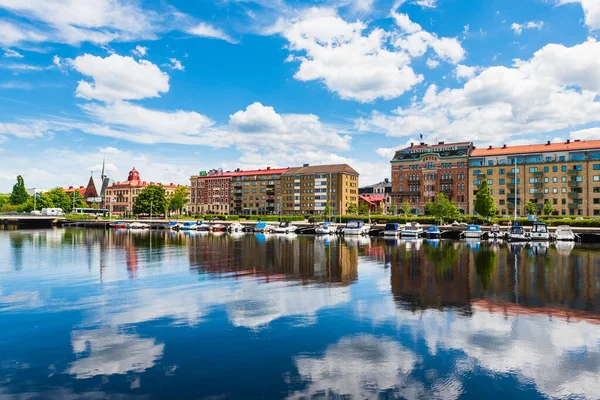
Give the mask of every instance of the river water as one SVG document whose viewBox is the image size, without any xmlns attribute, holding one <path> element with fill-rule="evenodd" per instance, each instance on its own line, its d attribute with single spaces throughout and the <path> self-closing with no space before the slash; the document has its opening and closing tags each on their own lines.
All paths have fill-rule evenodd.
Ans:
<svg viewBox="0 0 600 400">
<path fill-rule="evenodd" d="M 569 244 L 508 245 L 504 243 L 434 241 L 264 235 L 226 235 L 56 229 L 52 230 L 0 232 L 0 398 L 26 399 L 179 398 L 183 399 L 270 398 L 474 398 L 600 398 L 600 247 Z"/>
</svg>

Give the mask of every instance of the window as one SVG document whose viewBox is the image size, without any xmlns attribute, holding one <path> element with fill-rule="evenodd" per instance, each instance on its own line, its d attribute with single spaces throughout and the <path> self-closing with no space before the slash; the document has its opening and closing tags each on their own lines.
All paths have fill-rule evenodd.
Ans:
<svg viewBox="0 0 600 400">
<path fill-rule="evenodd" d="M 480 185 L 481 183 L 481 181 L 479 180 L 474 180 L 473 183 L 475 185 Z"/>
<path fill-rule="evenodd" d="M 499 184 L 503 185 L 504 183 L 505 185 L 505 179 L 499 179 Z"/>
<path fill-rule="evenodd" d="M 558 189 L 557 188 L 553 188 L 552 191 L 553 194 L 557 194 L 558 193 Z"/>
<path fill-rule="evenodd" d="M 478 175 L 482 172 L 479 170 L 474 170 L 473 175 L 477 176 Z"/>
<path fill-rule="evenodd" d="M 597 175 L 593 176 L 593 181 L 597 182 L 600 181 L 600 175 Z"/>
<path fill-rule="evenodd" d="M 492 175 L 493 174 L 493 170 L 492 169 L 488 169 L 487 172 L 488 175 Z"/>
<path fill-rule="evenodd" d="M 548 183 L 549 182 L 549 178 L 547 177 L 544 178 L 544 183 Z"/>
<path fill-rule="evenodd" d="M 565 183 L 566 181 L 567 183 L 567 179 L 564 175 L 562 178 L 561 176 L 561 182 Z"/>
<path fill-rule="evenodd" d="M 562 172 L 566 172 L 567 170 L 567 169 L 566 165 L 562 165 L 564 166 L 561 166 L 561 170 Z"/>
<path fill-rule="evenodd" d="M 505 169 L 499 169 L 499 174 L 504 174 L 505 173 Z"/>
<path fill-rule="evenodd" d="M 558 167 L 557 166 L 553 166 L 552 168 L 552 172 L 557 172 L 558 171 Z"/>
<path fill-rule="evenodd" d="M 505 193 L 505 189 L 499 189 L 499 193 L 500 195 L 504 195 Z"/>
<path fill-rule="evenodd" d="M 553 183 L 557 183 L 558 182 L 558 178 L 557 177 L 553 177 L 552 180 Z"/>
<path fill-rule="evenodd" d="M 511 173 L 520 173 L 520 168 L 512 168 L 511 171 Z"/>
<path fill-rule="evenodd" d="M 529 170 L 530 173 L 537 172 L 538 170 L 538 168 L 536 167 L 530 167 Z"/>
<path fill-rule="evenodd" d="M 600 198 L 594 198 L 593 200 L 593 204 L 597 205 L 600 204 Z"/>
<path fill-rule="evenodd" d="M 600 193 L 600 187 L 594 187 L 593 189 L 593 193 Z"/>
<path fill-rule="evenodd" d="M 545 166 L 547 167 L 543 167 L 545 168 L 543 169 L 545 173 L 549 172 L 549 167 Z"/>
<path fill-rule="evenodd" d="M 583 177 L 579 176 L 576 176 L 576 182 L 581 182 L 583 181 Z"/>
<path fill-rule="evenodd" d="M 548 188 L 544 188 L 544 193 L 547 194 L 549 193 L 549 189 Z"/>
<path fill-rule="evenodd" d="M 564 193 L 568 192 L 567 191 L 567 189 L 563 187 L 562 189 L 561 187 L 561 192 Z"/>
<path fill-rule="evenodd" d="M 488 185 L 492 185 L 493 181 L 490 179 L 491 180 L 487 180 Z"/>
<path fill-rule="evenodd" d="M 593 164 L 593 170 L 600 170 L 600 164 Z"/>
</svg>

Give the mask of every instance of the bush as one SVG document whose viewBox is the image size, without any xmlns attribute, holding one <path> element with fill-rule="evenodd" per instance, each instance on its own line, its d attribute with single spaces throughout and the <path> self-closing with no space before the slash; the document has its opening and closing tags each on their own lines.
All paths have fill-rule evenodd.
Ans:
<svg viewBox="0 0 600 400">
<path fill-rule="evenodd" d="M 304 216 L 289 216 L 269 215 L 249 215 L 245 216 L 247 220 L 257 221 L 259 219 L 266 222 L 275 222 L 279 221 L 288 222 L 301 221 L 305 221 L 306 217 Z"/>
<path fill-rule="evenodd" d="M 214 214 L 208 214 L 204 215 L 194 215 L 194 219 L 199 220 L 210 220 L 214 218 L 218 220 L 225 221 L 225 220 L 232 221 L 237 221 L 241 218 L 240 217 L 236 215 Z"/>
</svg>

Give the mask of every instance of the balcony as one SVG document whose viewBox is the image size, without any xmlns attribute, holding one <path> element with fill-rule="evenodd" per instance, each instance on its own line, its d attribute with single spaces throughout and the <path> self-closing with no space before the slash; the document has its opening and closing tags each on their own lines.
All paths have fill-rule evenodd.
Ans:
<svg viewBox="0 0 600 400">
<path fill-rule="evenodd" d="M 441 180 L 440 178 L 440 183 L 443 184 L 449 184 L 453 183 L 453 178 L 442 178 Z"/>
<path fill-rule="evenodd" d="M 569 169 L 568 171 L 568 175 L 571 176 L 576 176 L 581 172 L 575 169 Z"/>
<path fill-rule="evenodd" d="M 581 205 L 577 203 L 569 203 L 568 206 L 569 209 L 575 209 L 579 207 Z"/>
<path fill-rule="evenodd" d="M 515 182 L 517 185 L 521 184 L 521 182 L 517 180 L 513 179 L 509 179 L 508 182 L 509 185 L 515 185 Z"/>
<path fill-rule="evenodd" d="M 242 201 L 242 198 L 240 197 L 241 198 L 236 198 L 234 201 L 234 202 L 239 203 L 243 202 Z"/>
<path fill-rule="evenodd" d="M 476 179 L 484 179 L 486 178 L 486 174 L 482 173 L 478 173 L 474 174 L 474 176 Z"/>
<path fill-rule="evenodd" d="M 545 185 L 544 184 L 543 182 L 536 182 L 532 183 L 532 185 L 534 188 L 541 188 Z"/>
<path fill-rule="evenodd" d="M 568 187 L 572 187 L 571 188 L 575 187 L 579 187 L 582 183 L 583 182 L 574 181 L 576 180 L 572 180 L 568 182 Z"/>
<path fill-rule="evenodd" d="M 544 196 L 544 194 L 542 193 L 533 193 L 532 196 L 534 199 L 542 199 Z"/>
<path fill-rule="evenodd" d="M 568 195 L 569 198 L 578 198 L 581 194 L 577 192 L 569 192 Z"/>
<path fill-rule="evenodd" d="M 543 177 L 544 173 L 541 171 L 536 171 L 531 173 L 531 175 L 534 177 Z"/>
</svg>

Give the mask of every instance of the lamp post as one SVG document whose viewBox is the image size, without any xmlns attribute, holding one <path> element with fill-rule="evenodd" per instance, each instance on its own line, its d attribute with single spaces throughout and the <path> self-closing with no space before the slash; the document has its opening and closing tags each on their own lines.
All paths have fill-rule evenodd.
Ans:
<svg viewBox="0 0 600 400">
<path fill-rule="evenodd" d="M 150 220 L 152 220 L 152 214 L 153 202 L 151 199 L 150 210 Z"/>
</svg>

